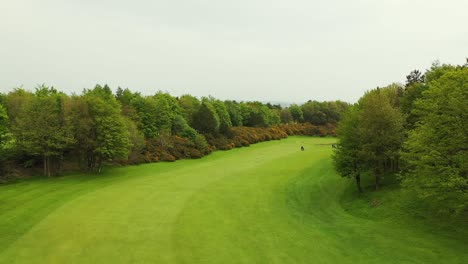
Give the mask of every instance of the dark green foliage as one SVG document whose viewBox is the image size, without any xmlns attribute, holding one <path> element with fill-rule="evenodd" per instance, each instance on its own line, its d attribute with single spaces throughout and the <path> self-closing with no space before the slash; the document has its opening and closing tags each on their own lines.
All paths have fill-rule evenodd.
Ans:
<svg viewBox="0 0 468 264">
<path fill-rule="evenodd" d="M 360 149 L 362 144 L 361 140 L 362 140 L 360 128 L 360 116 L 359 107 L 357 104 L 350 107 L 339 124 L 337 130 L 337 135 L 340 140 L 334 151 L 333 156 L 334 166 L 337 172 L 343 177 L 354 178 L 359 192 L 362 192 L 362 188 L 360 183 L 364 162 Z"/>
<path fill-rule="evenodd" d="M 178 99 L 178 103 L 180 107 L 183 116 L 190 126 L 194 127 L 194 116 L 198 111 L 201 105 L 201 102 L 196 97 L 189 95 L 183 95 Z"/>
<path fill-rule="evenodd" d="M 420 83 L 414 83 L 408 86 L 407 86 L 403 93 L 403 95 L 400 100 L 401 105 L 400 106 L 402 112 L 406 117 L 406 127 L 409 129 L 413 129 L 415 124 L 418 120 L 418 116 L 416 112 L 413 112 L 415 102 L 422 97 L 423 92 L 428 89 L 426 84 Z"/>
<path fill-rule="evenodd" d="M 215 109 L 209 101 L 206 100 L 202 102 L 199 110 L 194 116 L 195 128 L 201 133 L 211 134 L 215 134 L 219 132 L 220 121 Z"/>
<path fill-rule="evenodd" d="M 218 115 L 220 124 L 219 125 L 219 129 L 220 133 L 225 134 L 227 134 L 232 126 L 232 124 L 230 116 L 225 105 L 222 101 L 214 99 L 210 99 L 211 102 L 216 111 L 217 115 Z"/>
<path fill-rule="evenodd" d="M 406 76 L 406 81 L 405 88 L 407 88 L 412 85 L 418 83 L 424 83 L 424 75 L 418 70 L 413 70 L 410 74 Z"/>
<path fill-rule="evenodd" d="M 287 108 L 285 108 L 280 111 L 280 115 L 281 123 L 286 124 L 293 122 L 293 117 L 289 109 Z"/>
<path fill-rule="evenodd" d="M 309 122 L 316 125 L 335 124 L 339 121 L 341 116 L 346 110 L 349 105 L 350 104 L 340 101 L 321 102 L 315 101 L 309 101 L 302 105 L 301 108 L 303 114 L 303 118 L 305 122 Z M 293 111 L 297 111 L 296 109 Z"/>
</svg>

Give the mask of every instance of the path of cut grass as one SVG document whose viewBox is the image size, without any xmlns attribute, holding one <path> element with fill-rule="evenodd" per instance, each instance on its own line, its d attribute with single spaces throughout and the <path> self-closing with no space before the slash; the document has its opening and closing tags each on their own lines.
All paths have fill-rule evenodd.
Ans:
<svg viewBox="0 0 468 264">
<path fill-rule="evenodd" d="M 341 207 L 340 199 L 347 183 L 333 172 L 330 158 L 331 148 L 328 144 L 335 139 L 292 137 L 285 140 L 258 144 L 250 147 L 224 152 L 217 152 L 200 160 L 189 160 L 112 169 L 99 176 L 77 175 L 53 179 L 30 180 L 0 187 L 0 263 L 463 263 L 468 257 L 463 240 L 437 236 L 418 229 L 405 227 L 402 223 L 357 217 Z M 306 146 L 306 151 L 300 152 L 300 145 Z"/>
</svg>

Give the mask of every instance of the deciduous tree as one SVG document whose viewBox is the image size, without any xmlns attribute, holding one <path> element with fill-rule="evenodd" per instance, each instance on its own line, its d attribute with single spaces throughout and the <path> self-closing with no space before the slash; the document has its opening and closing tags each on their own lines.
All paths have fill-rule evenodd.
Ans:
<svg viewBox="0 0 468 264">
<path fill-rule="evenodd" d="M 422 93 L 422 98 L 416 101 L 414 110 L 420 118 L 415 129 L 409 132 L 409 136 L 404 146 L 403 159 L 407 165 L 406 171 L 403 175 L 403 184 L 408 188 L 416 191 L 421 198 L 436 206 L 450 212 L 460 212 L 466 209 L 468 204 L 468 150 L 467 146 L 468 138 L 468 68 L 464 67 L 458 68 L 451 68 L 443 67 L 446 69 L 432 69 L 432 72 L 443 73 L 435 75 L 430 74 L 431 78 L 427 90 Z"/>
</svg>

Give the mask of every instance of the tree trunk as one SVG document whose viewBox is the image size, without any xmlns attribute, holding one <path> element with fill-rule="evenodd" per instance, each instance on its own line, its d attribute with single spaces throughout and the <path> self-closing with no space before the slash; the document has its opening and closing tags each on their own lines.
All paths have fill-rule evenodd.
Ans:
<svg viewBox="0 0 468 264">
<path fill-rule="evenodd" d="M 63 174 L 62 173 L 63 157 L 63 153 L 60 153 L 58 164 L 57 173 L 59 175 Z"/>
<path fill-rule="evenodd" d="M 47 158 L 45 154 L 43 156 L 43 175 L 46 176 L 47 176 Z"/>
<path fill-rule="evenodd" d="M 360 174 L 358 173 L 355 177 L 357 188 L 360 194 L 361 192 L 362 194 L 362 190 L 360 182 L 361 180 Z"/>
<path fill-rule="evenodd" d="M 382 161 L 376 161 L 374 167 L 375 165 L 374 169 L 375 185 L 375 190 L 378 190 L 379 188 L 380 180 L 382 171 L 382 167 L 383 163 Z"/>
<path fill-rule="evenodd" d="M 101 171 L 102 165 L 102 158 L 103 157 L 99 156 L 98 161 L 98 173 L 102 172 Z"/>
<path fill-rule="evenodd" d="M 375 190 L 378 190 L 379 189 L 380 175 L 380 171 L 378 170 L 376 170 L 374 174 L 375 174 Z"/>
<path fill-rule="evenodd" d="M 50 156 L 47 156 L 47 176 L 50 177 L 51 176 L 50 167 Z"/>
</svg>

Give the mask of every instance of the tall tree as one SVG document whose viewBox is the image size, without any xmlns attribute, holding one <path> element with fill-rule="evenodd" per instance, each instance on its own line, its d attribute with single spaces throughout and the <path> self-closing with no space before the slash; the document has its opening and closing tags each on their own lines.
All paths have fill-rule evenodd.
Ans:
<svg viewBox="0 0 468 264">
<path fill-rule="evenodd" d="M 291 113 L 291 114 L 293 118 L 294 122 L 302 122 L 304 121 L 303 112 L 300 106 L 296 104 L 293 104 L 288 108 Z"/>
<path fill-rule="evenodd" d="M 281 110 L 280 114 L 280 118 L 282 123 L 285 124 L 291 123 L 293 121 L 293 117 L 289 109 L 287 108 L 285 108 Z"/>
<path fill-rule="evenodd" d="M 187 121 L 185 119 L 182 115 L 177 115 L 173 122 L 172 129 L 172 134 L 175 135 L 190 139 L 190 140 L 195 141 L 198 134 L 195 129 L 194 129 L 188 125 Z"/>
<path fill-rule="evenodd" d="M 138 95 L 131 100 L 131 104 L 136 111 L 139 120 L 138 124 L 139 128 L 143 133 L 146 138 L 156 138 L 159 132 L 156 121 L 157 119 L 157 109 L 156 100 L 152 97 L 145 97 Z"/>
<path fill-rule="evenodd" d="M 43 85 L 37 88 L 34 98 L 27 104 L 23 105 L 23 109 L 19 113 L 16 118 L 13 128 L 14 135 L 19 148 L 25 153 L 32 156 L 42 156 L 44 175 L 51 176 L 52 158 L 58 158 L 58 172 L 60 172 L 62 157 L 63 159 L 63 152 L 67 149 L 75 142 L 69 126 L 65 118 L 64 105 L 67 98 L 65 94 L 59 92 L 53 88 L 50 88 Z"/>
<path fill-rule="evenodd" d="M 413 129 L 415 125 L 418 120 L 418 116 L 416 112 L 412 112 L 415 107 L 415 102 L 422 97 L 424 91 L 427 90 L 427 85 L 417 82 L 406 87 L 401 98 L 400 103 L 401 103 L 400 108 L 406 118 L 406 123 L 405 125 L 407 129 Z"/>
<path fill-rule="evenodd" d="M 224 103 L 228 112 L 230 116 L 231 121 L 233 126 L 241 126 L 243 125 L 243 121 L 242 114 L 239 103 L 235 102 L 237 101 L 232 101 L 226 100 Z"/>
<path fill-rule="evenodd" d="M 316 125 L 323 125 L 327 123 L 327 116 L 324 110 L 323 103 L 316 101 L 309 101 L 301 106 L 305 122 L 309 122 Z"/>
<path fill-rule="evenodd" d="M 4 105 L 0 104 L 0 148 L 6 144 L 9 140 L 9 119 L 6 110 L 3 106 Z"/>
<path fill-rule="evenodd" d="M 87 170 L 92 172 L 101 170 L 103 163 L 107 161 L 112 161 L 119 158 L 127 158 L 131 145 L 129 137 L 129 132 L 124 118 L 121 114 L 120 105 L 110 91 L 100 86 L 96 86 L 93 90 L 85 90 L 82 97 L 75 97 L 71 110 L 70 117 L 73 123 L 73 129 L 77 142 L 76 147 L 86 163 Z"/>
<path fill-rule="evenodd" d="M 363 170 L 364 162 L 361 151 L 362 139 L 360 128 L 360 111 L 358 104 L 350 107 L 346 113 L 345 112 L 337 128 L 337 135 L 339 139 L 339 143 L 335 147 L 333 155 L 334 166 L 337 172 L 343 177 L 353 178 L 355 179 L 357 188 L 359 192 L 362 192 L 361 181 L 361 174 Z"/>
<path fill-rule="evenodd" d="M 406 82 L 405 86 L 406 88 L 412 85 L 412 84 L 419 83 L 424 83 L 424 75 L 418 70 L 412 70 L 409 75 L 406 76 Z"/>
<path fill-rule="evenodd" d="M 219 131 L 224 134 L 228 133 L 232 125 L 231 119 L 224 102 L 211 98 L 210 100 L 213 106 L 214 107 L 219 118 L 219 123 L 220 121 L 219 127 Z"/>
<path fill-rule="evenodd" d="M 9 130 L 9 119 L 6 110 L 3 106 L 1 102 L 0 104 L 0 177 L 4 175 L 5 171 L 5 166 L 4 164 L 6 159 L 8 155 L 9 150 L 11 147 L 11 134 Z"/>
<path fill-rule="evenodd" d="M 375 179 L 375 189 L 379 188 L 380 181 L 387 169 L 393 170 L 396 166 L 399 157 L 399 153 L 403 139 L 404 134 L 403 127 L 404 119 L 398 108 L 392 106 L 391 99 L 385 91 L 386 88 L 373 90 L 367 93 L 358 101 L 361 108 L 360 127 L 361 144 L 362 154 L 368 168 L 371 169 Z"/>
<path fill-rule="evenodd" d="M 265 105 L 260 102 L 250 102 L 246 103 L 241 103 L 241 111 L 243 118 L 243 125 L 253 127 L 268 127 L 270 124 L 270 109 Z"/>
<path fill-rule="evenodd" d="M 200 108 L 194 117 L 194 123 L 195 127 L 200 133 L 209 134 L 215 134 L 219 132 L 219 127 L 220 123 L 219 118 L 213 105 L 209 101 L 205 100 L 201 104 Z"/>
<path fill-rule="evenodd" d="M 164 133 L 171 132 L 172 124 L 176 116 L 181 113 L 180 108 L 176 99 L 167 93 L 159 92 L 154 95 L 156 111 L 156 118 L 154 121 L 158 129 L 159 134 Z"/>
<path fill-rule="evenodd" d="M 201 102 L 196 97 L 186 94 L 188 95 L 183 95 L 179 98 L 178 103 L 181 109 L 181 112 L 188 124 L 193 127 L 194 125 L 194 117 L 195 113 L 197 113 L 201 105 Z"/>
<path fill-rule="evenodd" d="M 415 129 L 409 132 L 409 137 L 405 144 L 402 157 L 407 166 L 403 179 L 404 186 L 416 191 L 421 198 L 449 212 L 460 212 L 467 209 L 468 201 L 468 150 L 467 146 L 468 138 L 468 67 L 456 68 L 444 67 L 444 69 L 433 68 L 430 75 L 431 79 L 427 90 L 423 92 L 421 99 L 416 101 L 414 110 L 420 118 Z"/>
</svg>

